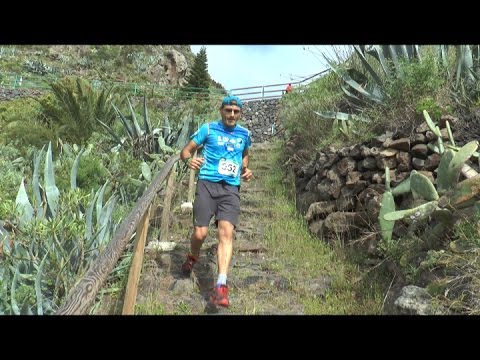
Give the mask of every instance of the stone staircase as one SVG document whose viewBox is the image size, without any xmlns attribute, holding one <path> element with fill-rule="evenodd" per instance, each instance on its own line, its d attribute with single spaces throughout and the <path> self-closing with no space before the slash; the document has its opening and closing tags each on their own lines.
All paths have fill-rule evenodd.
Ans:
<svg viewBox="0 0 480 360">
<path fill-rule="evenodd" d="M 216 255 L 217 243 L 215 226 L 212 224 L 207 238 L 203 245 L 200 257 L 190 277 L 186 279 L 180 272 L 181 265 L 189 248 L 189 235 L 191 227 L 191 215 L 179 215 L 178 223 L 182 224 L 180 231 L 171 235 L 177 245 L 174 250 L 167 252 L 150 251 L 146 253 L 137 296 L 136 314 L 228 314 L 232 315 L 273 314 L 303 314 L 303 308 L 285 276 L 275 271 L 277 259 L 273 257 L 265 242 L 265 236 L 270 224 L 270 219 L 274 216 L 276 199 L 269 195 L 266 190 L 265 175 L 272 169 L 267 158 L 272 146 L 267 142 L 254 144 L 250 151 L 250 166 L 255 177 L 249 182 L 243 182 L 241 188 L 241 213 L 240 222 L 235 234 L 234 251 L 228 276 L 231 306 L 227 309 L 211 307 L 208 303 L 208 298 L 216 280 Z"/>
</svg>

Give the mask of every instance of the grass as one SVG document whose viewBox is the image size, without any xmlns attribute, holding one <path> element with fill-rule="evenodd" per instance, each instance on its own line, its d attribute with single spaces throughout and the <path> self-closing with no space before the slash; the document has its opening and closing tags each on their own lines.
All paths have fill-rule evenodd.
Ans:
<svg viewBox="0 0 480 360">
<path fill-rule="evenodd" d="M 297 212 L 291 196 L 291 191 L 293 184 L 284 185 L 282 171 L 279 164 L 266 177 L 265 181 L 268 193 L 258 195 L 264 197 L 265 203 L 275 199 L 275 206 L 271 207 L 273 214 L 270 225 L 267 230 L 265 240 L 270 252 L 274 258 L 283 259 L 276 263 L 277 270 L 285 275 L 294 284 L 300 284 L 301 280 L 323 276 L 331 277 L 331 286 L 324 297 L 318 297 L 303 289 L 299 285 L 297 292 L 305 308 L 306 314 L 381 314 L 386 282 L 384 278 L 371 273 L 363 273 L 356 264 L 350 261 L 344 248 L 330 246 L 326 242 L 312 236 L 309 232 L 307 224 Z M 269 153 L 263 161 L 277 164 L 281 146 L 278 142 L 275 150 Z"/>
<path fill-rule="evenodd" d="M 149 296 L 145 301 L 141 303 L 137 303 L 135 306 L 135 315 L 163 315 L 165 314 L 165 310 L 163 304 L 160 303 L 153 298 L 153 296 Z"/>
<path fill-rule="evenodd" d="M 188 304 L 185 301 L 181 300 L 177 302 L 175 306 L 175 310 L 174 314 L 177 315 L 190 315 L 192 314 L 192 310 Z"/>
<path fill-rule="evenodd" d="M 478 257 L 480 253 L 480 227 L 479 225 L 480 215 L 477 214 L 470 219 L 464 221 L 456 226 L 448 249 L 444 250 L 429 252 L 429 257 L 424 263 L 427 271 L 433 269 L 440 269 L 443 276 L 438 276 L 436 280 L 429 284 L 427 289 L 437 302 L 454 313 L 474 315 L 480 315 L 480 305 L 478 299 L 478 294 L 480 290 L 480 266 L 478 262 Z"/>
</svg>

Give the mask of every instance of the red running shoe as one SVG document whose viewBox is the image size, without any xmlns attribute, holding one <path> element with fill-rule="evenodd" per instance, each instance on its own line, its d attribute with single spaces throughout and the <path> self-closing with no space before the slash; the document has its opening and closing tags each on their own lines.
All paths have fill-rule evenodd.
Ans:
<svg viewBox="0 0 480 360">
<path fill-rule="evenodd" d="M 224 285 L 220 285 L 215 287 L 212 294 L 210 298 L 210 302 L 216 305 L 222 306 L 225 307 L 229 307 L 230 303 L 229 304 L 228 293 L 228 286 Z"/>
<path fill-rule="evenodd" d="M 187 254 L 187 256 L 186 260 L 182 265 L 181 269 L 182 273 L 186 276 L 188 276 L 191 274 L 194 264 L 199 259 L 191 254 Z"/>
</svg>

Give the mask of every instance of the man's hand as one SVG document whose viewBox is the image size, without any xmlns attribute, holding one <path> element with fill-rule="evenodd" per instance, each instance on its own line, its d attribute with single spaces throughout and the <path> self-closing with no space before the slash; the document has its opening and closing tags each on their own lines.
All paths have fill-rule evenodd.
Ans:
<svg viewBox="0 0 480 360">
<path fill-rule="evenodd" d="M 253 174 L 251 170 L 247 168 L 242 168 L 241 177 L 244 180 L 248 182 L 249 181 L 250 181 L 253 176 Z"/>
<path fill-rule="evenodd" d="M 190 159 L 192 160 L 188 160 L 187 165 L 190 169 L 197 170 L 199 170 L 204 160 L 202 157 L 194 157 Z"/>
</svg>

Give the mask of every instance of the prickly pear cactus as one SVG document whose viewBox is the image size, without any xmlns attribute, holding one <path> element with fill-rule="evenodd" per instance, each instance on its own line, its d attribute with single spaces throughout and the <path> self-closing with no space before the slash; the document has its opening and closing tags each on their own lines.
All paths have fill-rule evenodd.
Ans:
<svg viewBox="0 0 480 360">
<path fill-rule="evenodd" d="M 467 207 L 474 206 L 480 211 L 479 199 L 480 195 L 480 176 L 469 178 L 459 183 L 459 178 L 462 170 L 466 165 L 466 161 L 475 154 L 479 145 L 478 141 L 472 141 L 460 148 L 453 149 L 455 144 L 451 130 L 447 123 L 447 130 L 452 148 L 444 149 L 439 127 L 434 124 L 426 111 L 424 111 L 425 120 L 432 131 L 437 137 L 438 146 L 437 150 L 442 156 L 437 172 L 437 187 L 425 176 L 413 169 L 409 177 L 392 190 L 390 188 L 389 169 L 386 168 L 386 191 L 382 199 L 379 220 L 383 240 L 391 240 L 394 225 L 397 220 L 403 220 L 413 224 L 426 220 L 432 215 L 438 222 L 435 233 L 443 232 L 452 227 L 454 223 L 455 210 Z M 412 192 L 416 207 L 409 209 L 395 211 L 394 196 Z"/>
<path fill-rule="evenodd" d="M 395 221 L 385 219 L 384 216 L 395 211 L 395 204 L 394 197 L 391 191 L 390 186 L 390 176 L 389 169 L 387 166 L 385 169 L 385 178 L 386 190 L 382 197 L 380 210 L 379 213 L 379 221 L 381 232 L 382 238 L 386 241 L 391 241 L 394 227 Z"/>
</svg>

